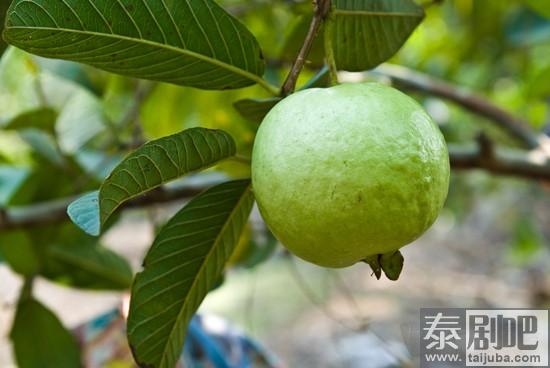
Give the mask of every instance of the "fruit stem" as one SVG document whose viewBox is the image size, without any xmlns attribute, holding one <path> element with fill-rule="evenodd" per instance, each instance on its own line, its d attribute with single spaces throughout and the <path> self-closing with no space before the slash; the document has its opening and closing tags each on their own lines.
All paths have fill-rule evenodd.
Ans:
<svg viewBox="0 0 550 368">
<path fill-rule="evenodd" d="M 333 42 L 334 18 L 333 12 L 332 7 L 325 22 L 324 38 L 325 54 L 326 62 L 328 66 L 329 70 L 330 80 L 330 85 L 336 85 L 339 83 L 338 78 L 338 72 L 334 54 Z"/>
<path fill-rule="evenodd" d="M 298 78 L 304 66 L 305 62 L 320 28 L 327 17 L 331 8 L 331 0 L 314 0 L 314 14 L 302 46 L 281 89 L 280 95 L 284 97 L 294 92 Z"/>
</svg>

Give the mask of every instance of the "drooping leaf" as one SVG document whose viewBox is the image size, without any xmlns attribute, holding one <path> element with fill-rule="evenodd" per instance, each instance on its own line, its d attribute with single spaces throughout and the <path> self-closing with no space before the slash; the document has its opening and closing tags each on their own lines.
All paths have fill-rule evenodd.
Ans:
<svg viewBox="0 0 550 368">
<path fill-rule="evenodd" d="M 89 64 L 108 71 L 128 76 L 208 89 L 223 89 L 238 88 L 254 84 L 263 73 L 264 63 L 258 43 L 251 33 L 237 20 L 230 15 L 212 0 L 199 0 L 163 1 L 147 0 L 123 4 L 119 1 L 105 0 L 78 2 L 69 2 L 61 0 L 14 0 L 8 14 L 4 36 L 9 43 L 35 54 L 52 58 L 60 58 Z"/>
<path fill-rule="evenodd" d="M 72 203 L 68 209 L 69 216 L 78 226 L 91 235 L 98 235 L 104 223 L 115 210 L 126 201 L 172 180 L 191 172 L 206 168 L 222 160 L 235 154 L 236 148 L 233 139 L 226 133 L 220 130 L 214 130 L 202 128 L 191 128 L 171 136 L 158 139 L 147 143 L 126 157 L 113 171 L 101 186 L 98 194 L 91 193 Z"/>
<path fill-rule="evenodd" d="M 123 290 L 129 288 L 131 284 L 133 275 L 131 268 L 127 261 L 115 252 L 103 246 L 79 243 L 68 245 L 55 245 L 48 247 L 46 254 L 44 275 L 49 278 L 69 285 L 75 287 L 89 289 L 116 290 Z"/>
<path fill-rule="evenodd" d="M 18 304 L 14 322 L 10 334 L 18 367 L 23 368 L 73 368 L 81 366 L 80 353 L 79 348 L 75 339 L 50 310 L 34 299 L 25 299 Z"/>
<path fill-rule="evenodd" d="M 137 275 L 133 286 L 128 323 L 128 336 L 132 350 L 137 362 L 143 366 L 173 368 L 181 352 L 188 323 L 210 289 L 215 286 L 233 250 L 246 223 L 253 204 L 253 199 L 249 179 L 224 183 L 214 187 L 196 197 L 170 220 L 160 232 L 144 260 L 144 270 Z"/>
<path fill-rule="evenodd" d="M 267 260 L 272 255 L 276 249 L 278 244 L 278 240 L 274 236 L 267 228 L 264 228 L 260 231 L 255 231 L 252 228 L 249 235 L 246 228 L 243 233 L 240 240 L 229 261 L 226 267 L 239 267 L 249 269 L 253 268 Z"/>
<path fill-rule="evenodd" d="M 236 101 L 233 105 L 240 115 L 251 122 L 260 124 L 267 114 L 276 104 L 283 99 L 280 97 L 270 97 L 272 98 L 258 99 L 248 98 Z M 329 70 L 327 66 L 323 66 L 319 72 L 318 72 L 298 90 L 302 90 L 311 88 L 324 87 L 328 86 Z"/>
<path fill-rule="evenodd" d="M 246 119 L 252 122 L 256 123 L 260 123 L 267 114 L 282 98 L 276 97 L 261 99 L 243 99 L 235 102 L 234 105 L 235 109 Z"/>
<path fill-rule="evenodd" d="M 361 71 L 370 69 L 389 59 L 397 52 L 424 17 L 423 9 L 412 0 L 334 0 L 334 18 L 332 26 L 334 55 L 338 69 L 352 71 Z"/>
</svg>

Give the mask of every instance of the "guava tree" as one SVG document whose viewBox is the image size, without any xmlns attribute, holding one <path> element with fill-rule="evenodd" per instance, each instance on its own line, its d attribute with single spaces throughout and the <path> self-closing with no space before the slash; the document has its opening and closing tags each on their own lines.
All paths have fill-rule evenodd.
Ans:
<svg viewBox="0 0 550 368">
<path fill-rule="evenodd" d="M 81 357 L 75 341 L 54 314 L 33 297 L 33 281 L 40 276 L 75 288 L 118 290 L 131 289 L 132 296 L 127 329 L 130 346 L 140 367 L 174 367 L 182 349 L 187 325 L 209 291 L 218 285 L 229 263 L 252 264 L 266 260 L 266 251 L 250 245 L 234 257 L 256 198 L 250 180 L 251 152 L 258 126 L 274 106 L 297 91 L 334 86 L 342 82 L 380 80 L 406 90 L 445 99 L 493 123 L 469 146 L 449 144 L 449 155 L 438 161 L 438 169 L 449 162 L 453 169 L 482 169 L 490 173 L 549 181 L 548 142 L 532 125 L 500 108 L 480 95 L 460 90 L 450 84 L 395 64 L 383 64 L 394 56 L 425 19 L 425 12 L 434 10 L 433 18 L 440 16 L 439 1 L 387 0 L 318 0 L 313 3 L 297 1 L 288 2 L 188 0 L 13 0 L 5 13 L 4 39 L 9 45 L 0 62 L 0 255 L 24 280 L 11 333 L 16 358 L 20 367 L 79 367 Z M 160 229 L 135 279 L 125 258 L 101 245 L 101 234 L 116 224 L 122 209 L 152 205 L 185 198 L 193 198 Z M 382 268 L 392 278 L 398 276 L 402 263 L 401 257 L 385 259 L 383 250 L 368 260 L 378 277 Z M 214 166 L 224 174 L 198 186 L 181 179 Z M 516 11 L 548 16 L 549 8 L 535 1 L 516 2 Z M 408 100 L 381 90 L 372 106 L 409 104 Z M 436 193 L 438 199 L 420 229 L 434 220 L 446 194 L 447 178 Z M 532 92 L 533 106 L 540 106 L 549 92 L 547 85 L 539 82 Z M 502 15 L 506 10 L 500 1 L 499 5 L 478 5 L 479 14 Z M 476 36 L 456 50 L 464 52 L 476 49 Z M 549 70 L 541 63 L 537 80 L 549 81 Z M 325 257 L 318 262 L 331 266 L 341 264 Z M 444 131 L 449 142 L 458 140 L 453 131 Z M 424 45 L 426 54 L 436 57 L 430 45 Z M 451 3 L 446 11 L 464 11 Z M 435 177 L 449 175 L 444 166 Z M 47 348 L 37 349 L 41 341 L 48 341 Z M 533 120 L 541 120 L 537 111 L 532 112 Z M 358 196 L 358 204 L 372 199 Z"/>
</svg>

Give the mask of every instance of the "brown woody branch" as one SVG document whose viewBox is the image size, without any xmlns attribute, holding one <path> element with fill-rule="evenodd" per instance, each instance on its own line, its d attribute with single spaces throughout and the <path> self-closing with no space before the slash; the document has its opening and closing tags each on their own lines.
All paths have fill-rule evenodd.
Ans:
<svg viewBox="0 0 550 368">
<path fill-rule="evenodd" d="M 75 196 L 31 205 L 4 209 L 0 209 L 0 230 L 7 230 L 40 226 L 58 223 L 69 220 L 67 213 L 67 208 L 70 203 L 79 197 Z M 193 197 L 207 188 L 204 187 L 186 187 L 174 189 L 160 188 L 126 203 L 122 207 L 123 209 L 134 208 L 140 208 Z"/>
<path fill-rule="evenodd" d="M 497 149 L 488 141 L 480 138 L 478 146 L 469 147 L 453 145 L 449 145 L 449 152 L 451 167 L 456 170 L 475 169 L 480 169 L 496 175 L 502 175 L 550 182 L 550 160 L 539 162 L 522 151 Z M 0 230 L 4 230 L 33 227 L 67 221 L 66 207 L 77 197 L 73 197 L 17 208 L 3 210 L 0 214 Z M 165 189 L 154 190 L 148 194 L 128 202 L 124 205 L 122 209 L 151 206 L 177 200 L 187 199 L 200 193 L 207 188 L 195 187 L 191 188 Z"/>
<path fill-rule="evenodd" d="M 512 115 L 484 98 L 468 91 L 464 89 L 458 88 L 446 82 L 404 67 L 395 65 L 385 64 L 375 69 L 374 73 L 380 74 L 389 78 L 398 86 L 404 89 L 408 89 L 449 100 L 478 115 L 485 117 L 525 145 L 528 148 L 535 148 L 539 147 L 539 140 L 536 133 L 530 128 L 529 123 Z"/>
<path fill-rule="evenodd" d="M 515 150 L 506 150 L 493 148 L 489 151 L 482 145 L 471 147 L 449 145 L 449 154 L 451 166 L 454 170 L 481 169 L 496 175 L 510 176 L 527 179 L 531 179 L 550 182 L 550 161 L 547 159 L 542 162 L 538 162 L 538 160 L 527 155 L 523 151 Z"/>
<path fill-rule="evenodd" d="M 289 73 L 281 89 L 281 95 L 286 96 L 294 92 L 297 80 L 303 68 L 318 32 L 324 20 L 327 16 L 330 10 L 331 0 L 314 0 L 314 14 L 302 46 L 296 59 L 293 64 Z"/>
</svg>

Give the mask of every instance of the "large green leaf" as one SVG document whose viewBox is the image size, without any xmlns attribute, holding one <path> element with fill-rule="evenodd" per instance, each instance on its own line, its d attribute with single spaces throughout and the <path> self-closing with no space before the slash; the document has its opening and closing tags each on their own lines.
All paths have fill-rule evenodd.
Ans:
<svg viewBox="0 0 550 368">
<path fill-rule="evenodd" d="M 353 71 L 361 71 L 373 68 L 393 56 L 401 47 L 413 31 L 423 19 L 424 15 L 423 9 L 411 0 L 335 0 L 334 5 L 332 29 L 332 40 L 335 58 L 338 69 Z"/>
<path fill-rule="evenodd" d="M 45 276 L 56 281 L 75 287 L 90 289 L 117 290 L 123 290 L 129 288 L 131 284 L 133 275 L 131 268 L 127 261 L 119 255 L 107 248 L 98 245 L 86 244 L 81 244 L 63 245 L 54 245 L 47 248 L 45 261 L 46 266 L 43 272 Z"/>
<path fill-rule="evenodd" d="M 69 215 L 75 224 L 91 235 L 98 235 L 104 223 L 115 210 L 126 201 L 172 180 L 194 171 L 206 168 L 222 160 L 235 154 L 236 148 L 233 140 L 225 131 L 200 128 L 191 128 L 177 134 L 149 142 L 126 157 L 113 171 L 105 181 L 98 192 L 89 193 L 71 204 L 68 209 Z"/>
<path fill-rule="evenodd" d="M 235 246 L 246 223 L 253 204 L 253 199 L 249 179 L 225 183 L 214 187 L 195 198 L 171 219 L 160 232 L 145 259 L 143 271 L 137 275 L 133 286 L 128 323 L 128 334 L 131 347 L 136 360 L 140 366 L 173 368 L 181 352 L 189 321 L 210 289 L 215 286 Z"/>
<path fill-rule="evenodd" d="M 49 0 L 14 0 L 8 14 L 4 36 L 9 43 L 35 54 L 47 57 L 65 59 L 89 64 L 105 70 L 124 75 L 207 89 L 227 89 L 244 87 L 259 81 L 264 70 L 264 61 L 257 41 L 247 29 L 212 0 L 193 0 L 165 1 L 149 0 L 126 2 L 107 0 L 81 1 Z"/>
<path fill-rule="evenodd" d="M 16 313 L 10 336 L 13 343 L 17 366 L 21 368 L 73 368 L 82 366 L 80 359 L 80 352 L 76 340 L 51 311 L 34 299 L 25 299 L 18 304 Z"/>
</svg>

